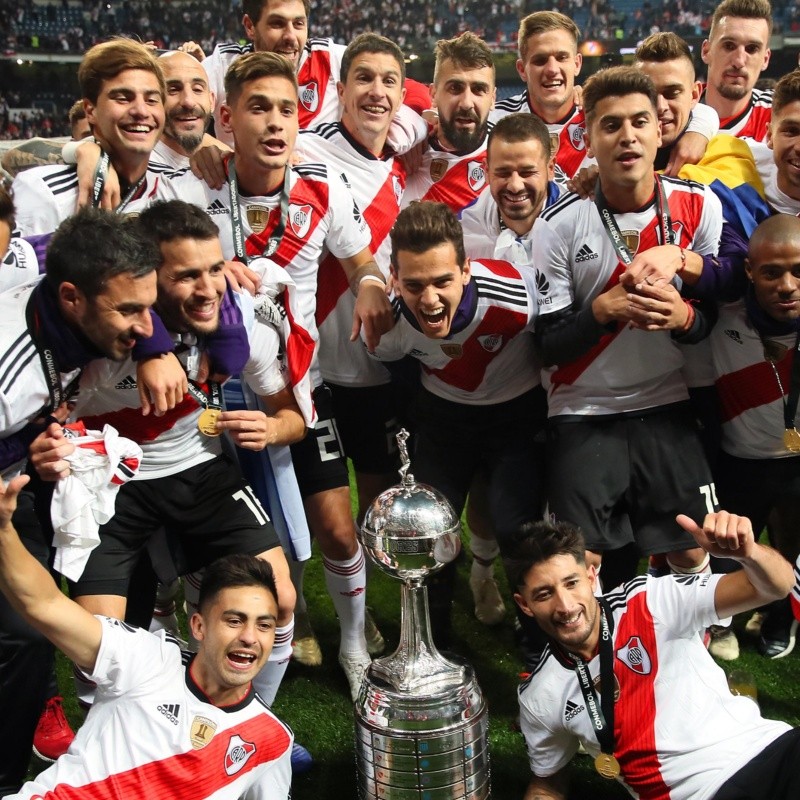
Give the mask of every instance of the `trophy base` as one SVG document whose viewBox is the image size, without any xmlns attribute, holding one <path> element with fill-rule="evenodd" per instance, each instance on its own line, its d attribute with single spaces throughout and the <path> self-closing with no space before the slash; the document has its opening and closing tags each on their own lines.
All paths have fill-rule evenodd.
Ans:
<svg viewBox="0 0 800 800">
<path fill-rule="evenodd" d="M 470 665 L 464 664 L 464 681 L 458 687 L 414 695 L 398 691 L 390 684 L 368 671 L 356 703 L 356 742 L 359 794 L 360 800 L 486 800 L 491 797 L 487 707 Z"/>
</svg>

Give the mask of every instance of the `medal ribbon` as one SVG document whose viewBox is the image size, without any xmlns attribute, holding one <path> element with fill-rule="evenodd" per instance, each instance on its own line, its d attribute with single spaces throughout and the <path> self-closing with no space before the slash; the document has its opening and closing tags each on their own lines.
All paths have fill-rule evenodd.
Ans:
<svg viewBox="0 0 800 800">
<path fill-rule="evenodd" d="M 601 633 L 599 645 L 600 657 L 600 684 L 602 688 L 602 694 L 598 703 L 598 695 L 593 684 L 587 662 L 578 656 L 569 654 L 575 663 L 574 668 L 598 742 L 603 753 L 613 756 L 614 748 L 614 690 L 613 649 L 610 624 L 611 613 L 604 599 L 600 599 Z"/>
<path fill-rule="evenodd" d="M 244 232 L 239 201 L 238 181 L 236 175 L 234 159 L 230 158 L 228 162 L 228 182 L 231 212 L 232 234 L 235 256 L 245 265 L 249 263 L 249 258 L 246 253 Z M 282 240 L 285 231 L 288 214 L 291 169 L 287 165 L 285 173 L 280 202 L 280 219 L 278 224 L 270 237 L 263 253 L 264 257 L 271 257 L 277 250 Z"/>
<path fill-rule="evenodd" d="M 784 422 L 786 430 L 794 430 L 797 410 L 800 399 L 800 358 L 797 354 L 800 347 L 800 329 L 796 337 L 792 360 L 789 390 L 787 399 L 784 403 Z"/>
<path fill-rule="evenodd" d="M 103 151 L 97 164 L 93 178 L 92 193 L 92 206 L 96 208 L 100 206 L 100 200 L 106 180 L 109 163 L 110 161 L 108 153 Z M 115 213 L 122 213 L 129 203 L 140 189 L 146 178 L 146 172 L 135 184 L 131 186 L 127 193 L 122 199 L 120 203 L 114 210 Z"/>
<path fill-rule="evenodd" d="M 49 404 L 42 409 L 41 414 L 50 414 L 64 402 L 72 397 L 79 383 L 81 372 L 63 389 L 60 376 L 61 371 L 50 343 L 45 340 L 42 329 L 38 323 L 32 294 L 26 305 L 26 320 L 28 329 L 36 346 L 45 379 L 47 383 L 50 399 Z"/>
<path fill-rule="evenodd" d="M 633 261 L 633 255 L 627 246 L 614 216 L 602 192 L 599 179 L 595 188 L 595 204 L 598 209 L 602 223 L 620 261 L 627 266 Z M 655 176 L 655 183 L 654 190 L 657 215 L 660 223 L 661 239 L 662 244 L 673 244 L 672 222 L 668 204 L 665 198 L 662 182 L 660 176 Z"/>
<path fill-rule="evenodd" d="M 222 399 L 221 384 L 214 382 L 208 382 L 208 393 L 204 392 L 196 383 L 190 380 L 188 383 L 188 391 L 197 402 L 203 407 L 207 409 L 216 409 L 218 410 L 222 408 Z"/>
</svg>

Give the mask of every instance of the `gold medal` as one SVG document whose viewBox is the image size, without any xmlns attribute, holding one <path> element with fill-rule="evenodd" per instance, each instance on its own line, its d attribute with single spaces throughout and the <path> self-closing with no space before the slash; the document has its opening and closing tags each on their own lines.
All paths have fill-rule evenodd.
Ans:
<svg viewBox="0 0 800 800">
<path fill-rule="evenodd" d="M 614 779 L 618 778 L 621 772 L 620 765 L 614 755 L 601 752 L 595 759 L 594 764 L 596 771 L 603 777 L 607 779 Z"/>
<path fill-rule="evenodd" d="M 800 452 L 800 432 L 798 432 L 796 428 L 788 428 L 784 430 L 783 437 L 783 442 L 784 446 L 788 451 L 796 453 Z"/>
<path fill-rule="evenodd" d="M 222 431 L 216 428 L 216 424 L 221 414 L 221 409 L 215 408 L 205 408 L 198 419 L 198 427 L 201 433 L 207 436 L 212 437 L 220 436 Z"/>
</svg>

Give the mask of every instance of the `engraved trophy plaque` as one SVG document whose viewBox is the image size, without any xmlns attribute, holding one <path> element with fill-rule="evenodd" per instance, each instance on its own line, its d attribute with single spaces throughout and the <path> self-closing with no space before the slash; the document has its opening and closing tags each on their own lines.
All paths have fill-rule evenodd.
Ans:
<svg viewBox="0 0 800 800">
<path fill-rule="evenodd" d="M 484 800 L 490 797 L 487 706 L 470 665 L 446 658 L 433 646 L 424 579 L 455 559 L 460 549 L 460 522 L 449 502 L 431 486 L 416 483 L 409 471 L 410 464 L 406 444 L 409 435 L 404 429 L 397 436 L 402 462 L 401 483 L 380 494 L 369 507 L 360 533 L 364 550 L 383 571 L 403 581 L 400 644 L 392 655 L 373 661 L 366 672 L 355 706 L 359 797 L 363 800 Z"/>
</svg>

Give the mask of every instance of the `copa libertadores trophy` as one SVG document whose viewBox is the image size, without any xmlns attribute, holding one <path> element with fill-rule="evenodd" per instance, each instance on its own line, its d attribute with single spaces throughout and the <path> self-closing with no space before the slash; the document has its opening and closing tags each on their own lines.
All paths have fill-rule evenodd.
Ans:
<svg viewBox="0 0 800 800">
<path fill-rule="evenodd" d="M 383 571 L 403 581 L 400 644 L 392 655 L 373 661 L 365 675 L 355 706 L 359 796 L 363 800 L 484 800 L 490 797 L 487 707 L 471 666 L 445 658 L 432 643 L 425 578 L 456 558 L 460 548 L 460 522 L 448 501 L 431 486 L 416 483 L 409 471 L 410 464 L 406 443 L 409 434 L 403 429 L 397 437 L 402 462 L 400 483 L 378 496 L 368 509 L 361 531 L 363 548 Z"/>
</svg>

